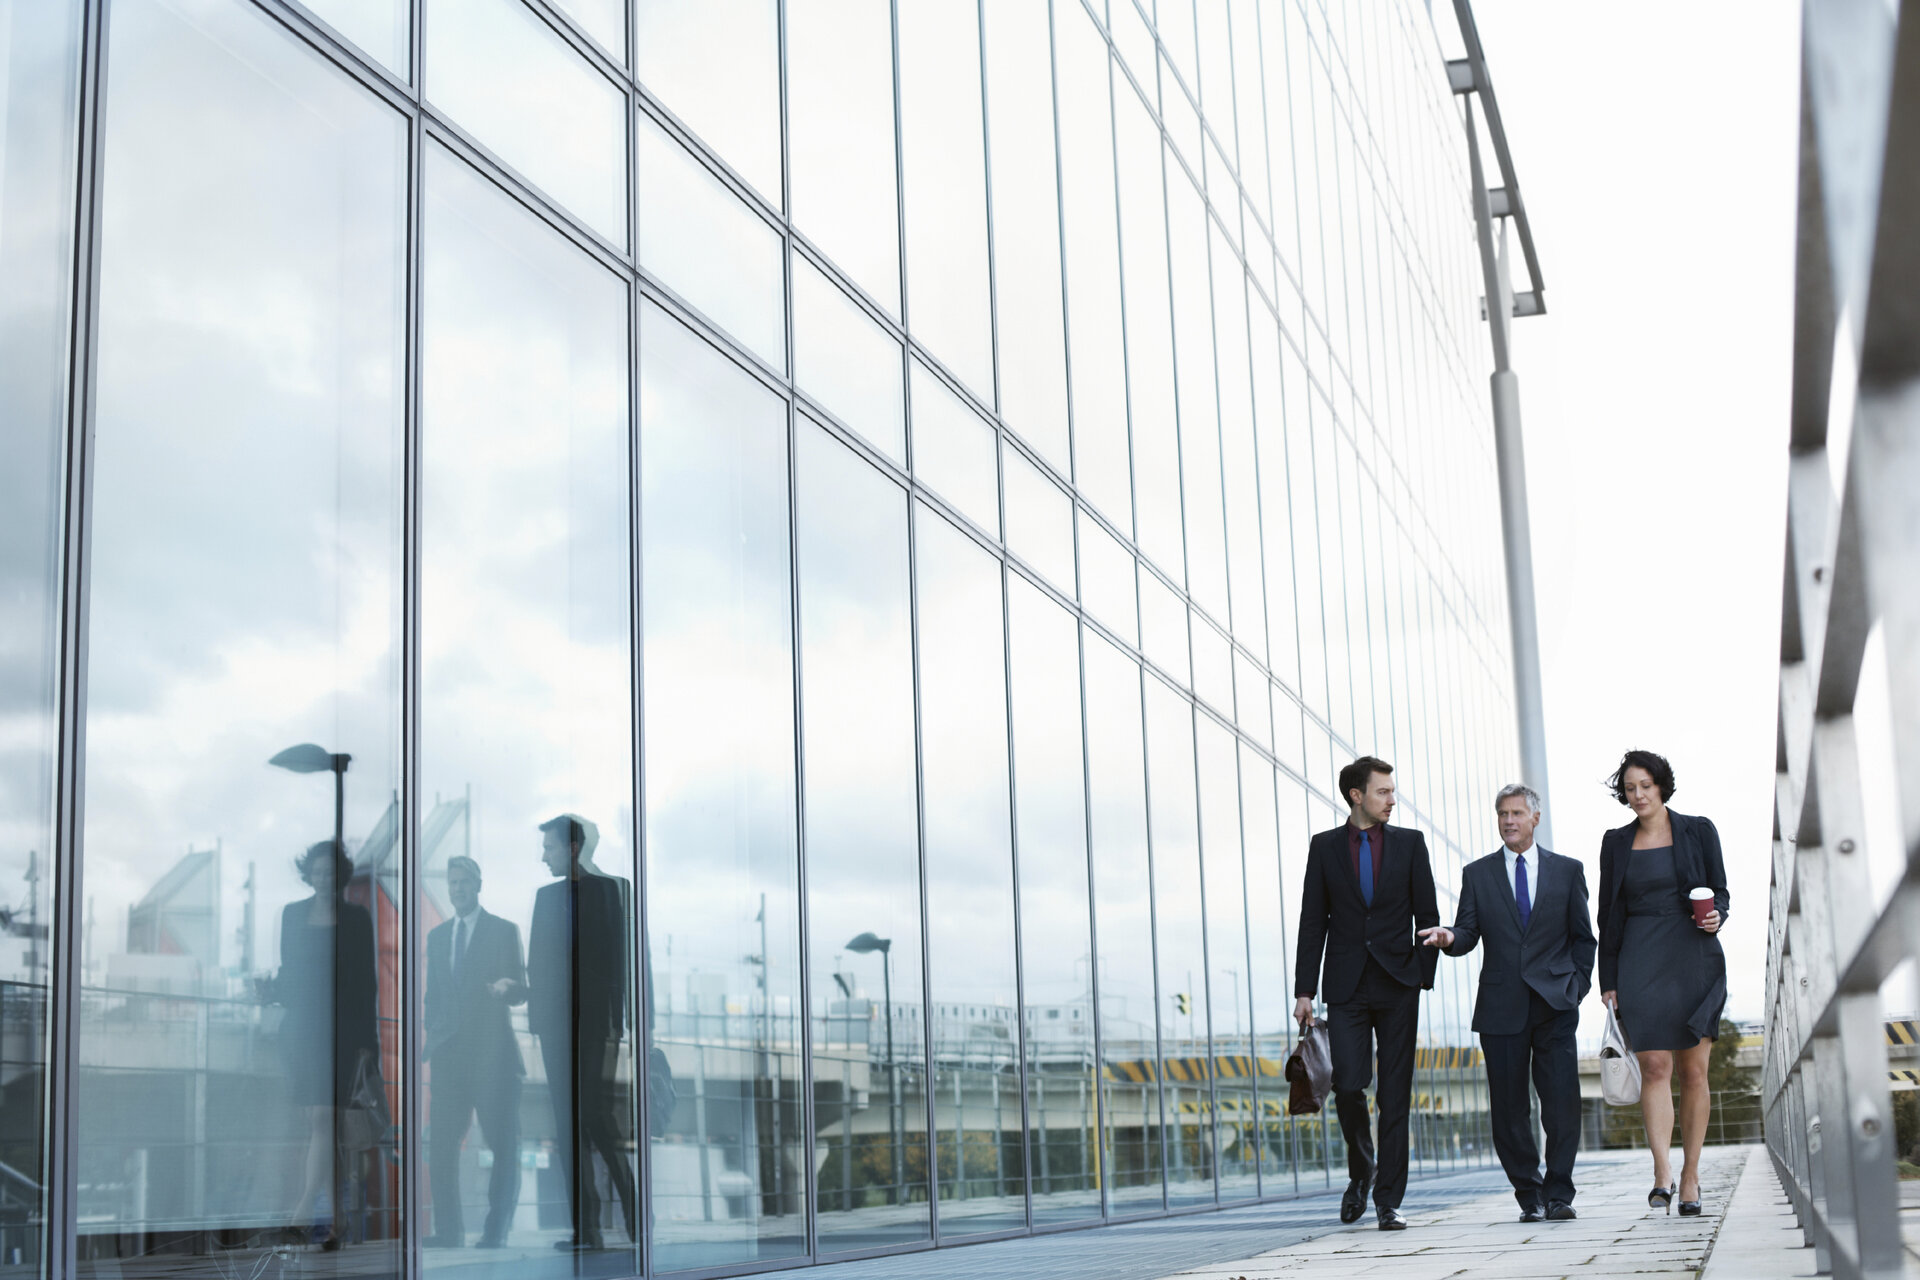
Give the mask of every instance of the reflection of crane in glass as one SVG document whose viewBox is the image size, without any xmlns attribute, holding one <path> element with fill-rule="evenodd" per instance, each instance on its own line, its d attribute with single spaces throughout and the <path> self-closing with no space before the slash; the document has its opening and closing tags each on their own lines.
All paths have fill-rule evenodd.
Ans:
<svg viewBox="0 0 1920 1280">
<path fill-rule="evenodd" d="M 23 878 L 28 886 L 25 909 L 0 907 L 0 935 L 25 939 L 29 944 L 26 955 L 26 966 L 30 982 L 45 963 L 39 944 L 48 937 L 48 926 L 38 919 L 39 894 L 37 888 L 39 877 L 37 851 L 29 850 L 27 858 L 27 867 Z"/>
</svg>

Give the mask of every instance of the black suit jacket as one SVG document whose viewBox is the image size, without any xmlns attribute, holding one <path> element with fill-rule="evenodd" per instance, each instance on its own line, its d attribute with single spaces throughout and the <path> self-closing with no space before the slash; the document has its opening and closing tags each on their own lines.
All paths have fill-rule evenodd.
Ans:
<svg viewBox="0 0 1920 1280">
<path fill-rule="evenodd" d="M 457 918 L 441 923 L 426 936 L 427 974 L 424 1001 L 425 1055 L 430 1061 L 438 1054 L 460 1058 L 490 1069 L 497 1067 L 517 1076 L 525 1074 L 523 1061 L 511 1027 L 509 1008 L 527 1000 L 526 975 L 518 926 L 480 908 L 458 972 L 452 971 L 450 950 Z M 503 977 L 514 984 L 505 998 L 494 994 L 490 987 Z"/>
<path fill-rule="evenodd" d="M 1583 864 L 1536 846 L 1527 853 L 1531 908 L 1526 929 L 1522 929 L 1512 883 L 1508 876 L 1504 848 L 1465 866 L 1449 955 L 1465 956 L 1482 940 L 1486 946 L 1471 1029 L 1482 1034 L 1516 1034 L 1527 1029 L 1531 988 L 1554 1010 L 1574 1010 L 1591 988 L 1596 942 L 1590 919 Z"/>
<path fill-rule="evenodd" d="M 1314 996 L 1325 959 L 1324 999 L 1331 1005 L 1353 997 L 1370 954 L 1391 976 L 1410 987 L 1432 988 L 1438 956 L 1436 949 L 1417 945 L 1416 930 L 1439 924 L 1436 894 L 1423 834 L 1415 830 L 1385 825 L 1374 829 L 1386 833 L 1372 907 L 1363 901 L 1349 850 L 1346 824 L 1312 837 L 1303 887 L 1295 969 L 1297 996 Z"/>
<path fill-rule="evenodd" d="M 628 973 L 631 955 L 627 880 L 582 870 L 579 876 L 557 880 L 537 890 L 528 947 L 529 1021 L 532 1031 L 543 1037 L 577 1038 L 580 1043 L 620 1041 L 627 1025 Z"/>
<path fill-rule="evenodd" d="M 1730 899 L 1720 842 L 1714 824 L 1707 818 L 1682 814 L 1669 809 L 1678 887 L 1675 910 L 1691 917 L 1690 889 L 1703 886 L 1713 889 L 1722 929 L 1730 912 Z M 1638 819 L 1604 834 L 1601 849 L 1599 920 L 1599 980 L 1602 991 L 1617 990 L 1619 953 L 1626 920 L 1625 880 Z"/>
</svg>

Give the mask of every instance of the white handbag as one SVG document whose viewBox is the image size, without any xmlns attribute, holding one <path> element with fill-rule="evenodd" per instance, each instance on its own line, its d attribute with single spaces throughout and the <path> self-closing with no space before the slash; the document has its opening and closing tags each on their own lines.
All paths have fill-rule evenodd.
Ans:
<svg viewBox="0 0 1920 1280">
<path fill-rule="evenodd" d="M 1614 1106 L 1629 1106 L 1639 1102 L 1641 1093 L 1641 1071 L 1638 1062 L 1619 1025 L 1614 1009 L 1609 1004 L 1606 1008 L 1606 1018 L 1599 1056 L 1602 1096 L 1607 1103 Z"/>
</svg>

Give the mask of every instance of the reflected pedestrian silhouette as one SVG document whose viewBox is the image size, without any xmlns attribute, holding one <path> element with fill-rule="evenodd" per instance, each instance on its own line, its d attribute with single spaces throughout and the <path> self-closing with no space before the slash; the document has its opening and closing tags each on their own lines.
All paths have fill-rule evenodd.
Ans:
<svg viewBox="0 0 1920 1280">
<path fill-rule="evenodd" d="M 479 906 L 483 878 L 478 862 L 463 855 L 447 859 L 446 888 L 454 916 L 429 932 L 426 942 L 427 974 L 424 1001 L 425 1056 L 430 1066 L 430 1173 L 434 1214 L 433 1233 L 422 1240 L 426 1247 L 461 1246 L 465 1241 L 459 1170 L 460 1150 L 475 1114 L 492 1160 L 488 1190 L 488 1212 L 479 1247 L 504 1246 L 520 1196 L 520 1105 L 525 1068 L 508 1011 L 529 999 L 519 928 Z"/>
<path fill-rule="evenodd" d="M 354 1097 L 356 1081 L 366 1072 L 378 1081 L 377 983 L 373 921 L 366 908 L 346 901 L 343 895 L 355 867 L 337 841 L 325 840 L 311 845 L 297 862 L 298 872 L 314 893 L 283 908 L 280 935 L 280 966 L 274 982 L 274 994 L 284 1009 L 279 1042 L 291 1100 L 305 1111 L 308 1133 L 302 1191 L 289 1219 L 288 1230 L 304 1243 L 319 1226 L 318 1209 L 323 1191 L 330 1205 L 323 1247 L 337 1249 L 345 1234 L 345 1208 L 357 1201 L 359 1152 L 343 1150 L 341 1122 Z"/>
<path fill-rule="evenodd" d="M 602 1249 L 601 1203 L 592 1167 L 592 1153 L 599 1152 L 620 1207 L 629 1237 L 637 1242 L 635 1181 L 616 1111 L 616 1076 L 624 1033 L 630 1024 L 628 978 L 631 931 L 631 882 L 595 870 L 590 859 L 599 837 L 596 826 L 576 814 L 563 814 L 542 824 L 542 858 L 557 881 L 536 891 L 527 958 L 529 1025 L 539 1041 L 554 1113 L 557 1152 L 567 1192 L 573 1233 L 556 1247 L 579 1250 Z"/>
</svg>

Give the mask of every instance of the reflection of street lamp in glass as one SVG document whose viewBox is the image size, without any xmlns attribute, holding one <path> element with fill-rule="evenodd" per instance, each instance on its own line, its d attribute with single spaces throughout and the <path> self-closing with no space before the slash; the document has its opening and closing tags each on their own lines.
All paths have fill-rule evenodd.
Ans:
<svg viewBox="0 0 1920 1280">
<path fill-rule="evenodd" d="M 860 934 L 846 944 L 847 950 L 858 954 L 881 953 L 883 965 L 883 990 L 887 1068 L 889 1079 L 889 1106 L 888 1129 L 892 1154 L 894 1203 L 904 1203 L 904 1159 L 898 1127 L 900 1104 L 894 1045 L 890 979 L 890 957 L 891 939 L 883 939 L 868 931 Z M 851 1161 L 853 1152 L 849 1149 L 847 1159 Z"/>
<path fill-rule="evenodd" d="M 334 846 L 336 853 L 344 853 L 343 836 L 344 812 L 344 776 L 352 757 L 345 753 L 331 753 L 315 744 L 305 743 L 284 750 L 269 759 L 268 764 L 297 773 L 333 772 L 335 781 L 334 832 Z"/>
</svg>

